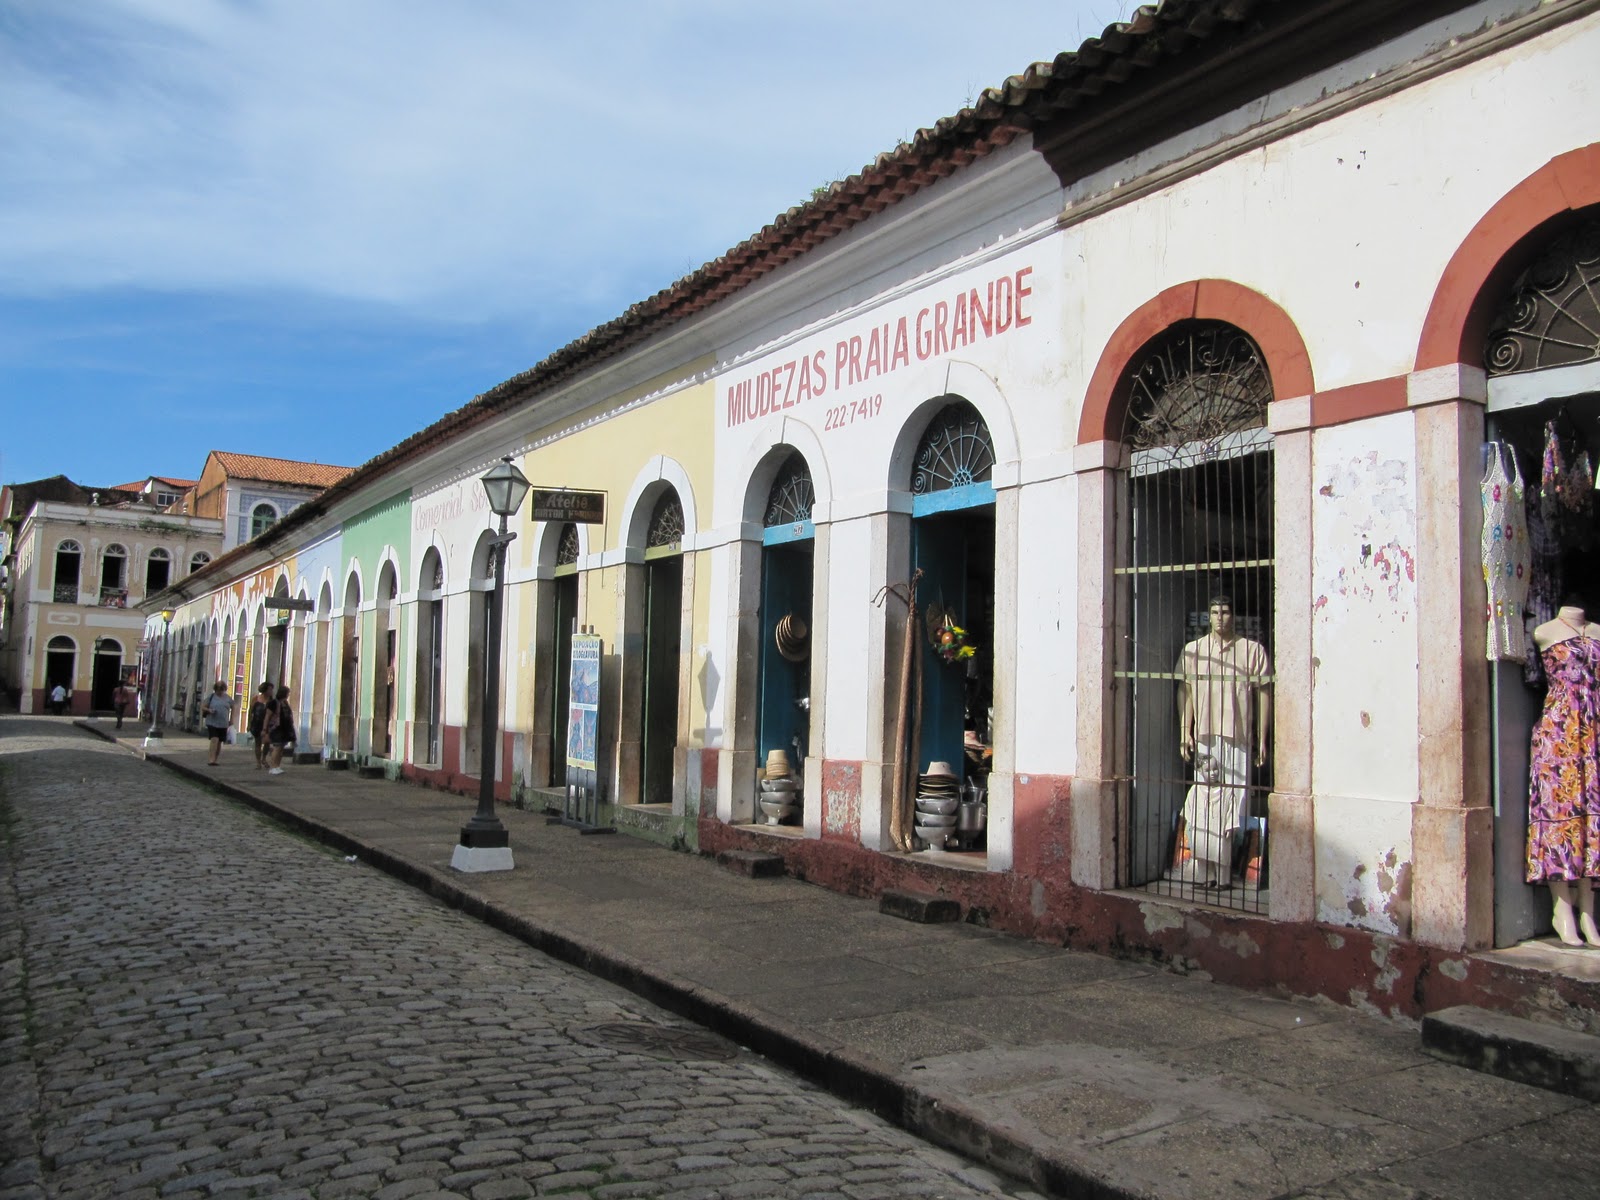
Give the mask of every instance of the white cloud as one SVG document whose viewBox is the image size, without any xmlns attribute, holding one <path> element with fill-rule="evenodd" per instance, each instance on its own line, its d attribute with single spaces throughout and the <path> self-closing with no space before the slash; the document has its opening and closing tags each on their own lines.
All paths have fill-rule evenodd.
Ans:
<svg viewBox="0 0 1600 1200">
<path fill-rule="evenodd" d="M 277 0 L 21 0 L 0 13 L 0 291 L 55 296 L 120 286 L 227 294 L 281 292 L 388 304 L 435 318 L 513 317 L 558 306 L 599 306 L 608 315 L 743 238 L 784 208 L 1037 58 L 1048 58 L 1132 10 L 1119 0 L 1013 0 L 1003 17 L 946 0 L 899 4 L 830 0 L 795 7 L 699 0 L 590 0 L 582 5 L 501 0 L 341 0 L 322 4 Z"/>
</svg>

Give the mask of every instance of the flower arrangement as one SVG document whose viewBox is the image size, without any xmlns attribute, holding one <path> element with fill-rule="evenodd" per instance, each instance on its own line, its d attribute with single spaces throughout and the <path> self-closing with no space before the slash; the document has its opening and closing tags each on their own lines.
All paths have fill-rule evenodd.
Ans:
<svg viewBox="0 0 1600 1200">
<path fill-rule="evenodd" d="M 967 640 L 967 631 L 956 622 L 949 612 L 945 610 L 931 625 L 930 640 L 937 655 L 947 664 L 953 664 L 973 657 L 977 651 Z"/>
</svg>

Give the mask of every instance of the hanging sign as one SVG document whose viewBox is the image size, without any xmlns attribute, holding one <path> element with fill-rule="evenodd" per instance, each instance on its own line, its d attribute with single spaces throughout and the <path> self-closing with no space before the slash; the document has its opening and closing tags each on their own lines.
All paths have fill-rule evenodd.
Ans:
<svg viewBox="0 0 1600 1200">
<path fill-rule="evenodd" d="M 586 491 L 567 489 L 545 489 L 535 488 L 530 490 L 531 502 L 531 518 L 538 521 L 569 522 L 587 524 L 604 524 L 605 491 Z"/>
<path fill-rule="evenodd" d="M 598 635 L 578 634 L 571 639 L 566 760 L 569 770 L 595 771 L 597 767 L 598 719 L 602 639 Z"/>
<path fill-rule="evenodd" d="M 315 606 L 314 601 L 308 598 L 270 597 L 263 600 L 264 608 L 275 610 L 311 612 Z"/>
</svg>

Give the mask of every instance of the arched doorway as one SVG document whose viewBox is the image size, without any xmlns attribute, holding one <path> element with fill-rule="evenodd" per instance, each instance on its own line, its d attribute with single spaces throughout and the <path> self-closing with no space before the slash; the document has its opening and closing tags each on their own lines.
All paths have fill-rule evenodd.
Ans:
<svg viewBox="0 0 1600 1200">
<path fill-rule="evenodd" d="M 811 667 L 815 563 L 814 488 L 809 464 L 800 452 L 791 450 L 779 465 L 763 506 L 756 730 L 757 762 L 763 768 L 774 749 L 784 752 L 795 775 L 802 775 L 807 758 L 818 750 L 811 737 Z M 781 823 L 803 823 L 803 812 L 789 818 L 778 818 Z"/>
<path fill-rule="evenodd" d="M 948 763 L 957 779 L 985 789 L 992 760 L 994 687 L 995 575 L 995 494 L 992 479 L 995 454 L 987 423 L 970 401 L 949 395 L 927 424 L 914 453 L 910 489 L 912 496 L 911 566 L 922 573 L 917 585 L 919 654 L 911 704 L 915 742 L 914 767 L 920 774 L 933 763 Z"/>
<path fill-rule="evenodd" d="M 287 608 L 265 609 L 264 618 L 266 625 L 266 642 L 263 667 L 263 679 L 276 685 L 287 682 L 286 672 L 288 635 L 293 613 Z M 290 597 L 287 577 L 280 576 L 274 589 L 273 598 L 286 601 Z"/>
<path fill-rule="evenodd" d="M 550 623 L 551 665 L 550 707 L 547 726 L 551 729 L 549 782 L 552 787 L 565 786 L 572 644 L 579 611 L 579 575 L 580 539 L 577 524 L 568 522 L 559 527 L 548 610 Z"/>
<path fill-rule="evenodd" d="M 58 544 L 55 556 L 52 597 L 56 603 L 77 604 L 79 599 L 82 559 L 81 545 L 75 540 L 67 539 Z"/>
<path fill-rule="evenodd" d="M 1115 531 L 1114 627 L 1123 633 L 1114 671 L 1120 701 L 1113 716 L 1119 753 L 1128 765 L 1126 785 L 1118 791 L 1118 884 L 1249 911 L 1266 911 L 1265 821 L 1272 778 L 1269 735 L 1274 579 L 1272 437 L 1265 424 L 1273 387 L 1263 355 L 1251 337 L 1226 322 L 1196 319 L 1176 325 L 1138 352 L 1126 379 L 1122 439 L 1127 448 L 1125 527 Z"/>
<path fill-rule="evenodd" d="M 684 513 L 677 491 L 667 486 L 656 499 L 647 529 L 643 570 L 643 643 L 642 681 L 640 802 L 651 804 L 671 804 L 674 766 L 680 712 L 679 683 L 682 614 Z"/>
<path fill-rule="evenodd" d="M 345 754 L 355 753 L 361 684 L 360 673 L 361 639 L 360 618 L 361 588 L 359 575 L 352 571 L 347 581 L 341 619 L 342 641 L 340 655 L 336 749 Z"/>
<path fill-rule="evenodd" d="M 1546 694 L 1544 666 L 1531 631 L 1555 619 L 1563 605 L 1600 615 L 1600 510 L 1594 490 L 1596 464 L 1600 462 L 1600 209 L 1597 205 L 1555 223 L 1522 260 L 1526 264 L 1500 296 L 1485 339 L 1483 360 L 1488 378 L 1485 492 L 1494 486 L 1498 469 L 1509 483 L 1510 503 L 1487 505 L 1483 547 L 1488 600 L 1490 707 L 1494 722 L 1491 750 L 1495 851 L 1495 945 L 1506 946 L 1546 933 L 1551 929 L 1551 891 L 1527 882 L 1531 736 Z M 1461 503 L 1478 506 L 1481 497 L 1467 496 Z"/>
<path fill-rule="evenodd" d="M 431 547 L 424 556 L 418 583 L 417 640 L 412 758 L 416 762 L 438 767 L 442 758 L 443 714 L 444 610 L 445 579 L 443 560 L 437 548 Z"/>
<path fill-rule="evenodd" d="M 47 707 L 50 703 L 50 695 L 58 685 L 65 688 L 70 695 L 75 686 L 77 646 L 70 636 L 58 635 L 50 638 L 46 648 L 44 680 L 42 699 Z M 48 706 L 45 711 L 56 711 Z"/>
<path fill-rule="evenodd" d="M 463 732 L 462 758 L 464 774 L 477 777 L 482 765 L 482 742 L 485 701 L 484 692 L 488 646 L 488 616 L 493 597 L 495 554 L 504 551 L 492 545 L 492 533 L 486 530 L 479 538 L 472 559 L 466 686 L 466 723 Z"/>
<path fill-rule="evenodd" d="M 91 680 L 90 710 L 96 712 L 109 712 L 114 710 L 113 693 L 123 679 L 123 646 L 118 639 L 98 636 L 95 640 Z M 157 662 L 161 653 L 160 645 L 152 647 L 151 663 Z M 154 686 L 154 678 L 147 681 L 147 686 Z"/>
<path fill-rule="evenodd" d="M 319 592 L 315 616 L 312 657 L 312 696 L 308 726 L 309 749 L 321 750 L 324 744 L 327 725 L 329 684 L 331 665 L 330 647 L 333 627 L 332 592 L 331 583 L 324 582 Z"/>
<path fill-rule="evenodd" d="M 375 618 L 372 691 L 373 703 L 372 754 L 385 759 L 394 758 L 396 703 L 397 655 L 399 631 L 397 574 L 393 562 L 385 562 L 380 570 L 376 593 L 377 603 Z"/>
</svg>

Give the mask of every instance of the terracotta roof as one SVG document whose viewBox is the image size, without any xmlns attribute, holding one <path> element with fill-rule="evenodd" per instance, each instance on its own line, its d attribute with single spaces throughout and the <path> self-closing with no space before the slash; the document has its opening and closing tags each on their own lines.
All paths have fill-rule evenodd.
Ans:
<svg viewBox="0 0 1600 1200">
<path fill-rule="evenodd" d="M 282 484 L 299 487 L 328 488 L 351 474 L 355 468 L 213 450 L 211 454 L 231 478 Z"/>
<path fill-rule="evenodd" d="M 174 477 L 165 477 L 152 475 L 140 480 L 113 486 L 112 490 L 125 491 L 143 491 L 147 484 L 152 481 L 180 489 L 194 487 L 197 481 L 182 479 Z"/>
</svg>

